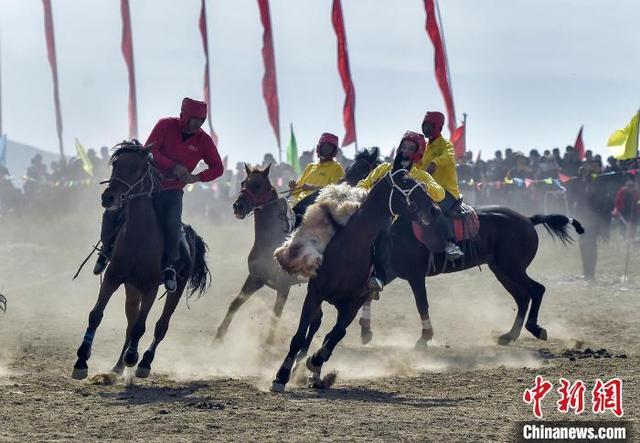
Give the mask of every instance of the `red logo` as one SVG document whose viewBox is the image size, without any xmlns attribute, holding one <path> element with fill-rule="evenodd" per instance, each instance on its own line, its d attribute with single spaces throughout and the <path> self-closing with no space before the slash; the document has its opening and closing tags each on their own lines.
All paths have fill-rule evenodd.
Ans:
<svg viewBox="0 0 640 443">
<path fill-rule="evenodd" d="M 536 376 L 535 383 L 534 387 L 530 389 L 525 390 L 523 397 L 524 402 L 529 404 L 533 404 L 533 411 L 534 415 L 538 418 L 542 418 L 542 409 L 541 405 L 542 401 L 552 388 L 553 384 L 550 382 L 544 380 L 542 376 Z"/>
<path fill-rule="evenodd" d="M 600 379 L 596 379 L 595 385 L 592 394 L 592 400 L 593 404 L 592 411 L 596 414 L 603 413 L 609 410 L 618 417 L 623 416 L 622 401 L 622 380 L 615 378 L 603 383 Z"/>
<path fill-rule="evenodd" d="M 557 402 L 557 408 L 559 412 L 568 413 L 570 409 L 573 409 L 575 414 L 578 415 L 583 413 L 585 408 L 584 394 L 586 389 L 583 380 L 577 380 L 573 385 L 567 380 L 561 377 L 560 382 L 562 386 L 557 391 L 561 397 Z"/>
</svg>

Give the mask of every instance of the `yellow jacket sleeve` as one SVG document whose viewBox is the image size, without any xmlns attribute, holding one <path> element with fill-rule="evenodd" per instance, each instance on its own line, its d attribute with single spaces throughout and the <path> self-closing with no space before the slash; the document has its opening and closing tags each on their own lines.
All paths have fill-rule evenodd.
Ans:
<svg viewBox="0 0 640 443">
<path fill-rule="evenodd" d="M 359 181 L 356 186 L 364 189 L 369 190 L 385 175 L 386 175 L 391 168 L 391 164 L 387 163 L 383 163 L 372 170 L 366 178 Z"/>
<path fill-rule="evenodd" d="M 426 192 L 433 201 L 437 202 L 441 202 L 445 196 L 445 192 L 443 187 L 439 185 L 429 173 L 414 166 L 411 170 L 409 175 L 416 180 L 424 184 L 426 188 Z"/>
<path fill-rule="evenodd" d="M 296 188 L 298 188 L 304 184 L 305 184 L 311 169 L 313 168 L 313 163 L 309 163 L 305 168 L 302 173 L 300 177 L 296 182 Z M 298 190 L 291 192 L 291 197 L 299 196 L 298 195 L 303 190 L 301 189 L 296 189 Z"/>
<path fill-rule="evenodd" d="M 345 175 L 344 169 L 343 168 L 340 164 L 336 162 L 334 168 L 333 166 L 329 184 L 335 184 L 339 182 Z"/>
</svg>

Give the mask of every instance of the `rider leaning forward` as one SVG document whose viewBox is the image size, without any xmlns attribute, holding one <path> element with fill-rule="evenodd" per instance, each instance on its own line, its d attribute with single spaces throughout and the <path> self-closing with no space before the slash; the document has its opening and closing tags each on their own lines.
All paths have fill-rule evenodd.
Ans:
<svg viewBox="0 0 640 443">
<path fill-rule="evenodd" d="M 209 182 L 221 176 L 223 172 L 223 165 L 216 147 L 210 136 L 200 128 L 207 117 L 207 106 L 205 102 L 184 97 L 179 118 L 166 118 L 159 120 L 153 129 L 145 145 L 151 149 L 154 164 L 164 177 L 159 192 L 153 193 L 153 203 L 164 231 L 165 243 L 163 281 L 167 292 L 174 292 L 177 287 L 175 266 L 179 259 L 179 245 L 181 224 L 183 189 L 185 185 L 200 182 Z M 101 239 L 103 246 L 94 269 L 96 275 L 103 272 L 109 261 L 122 217 L 121 211 L 106 210 L 102 218 Z M 208 168 L 197 174 L 191 174 L 201 160 L 207 164 Z"/>
</svg>

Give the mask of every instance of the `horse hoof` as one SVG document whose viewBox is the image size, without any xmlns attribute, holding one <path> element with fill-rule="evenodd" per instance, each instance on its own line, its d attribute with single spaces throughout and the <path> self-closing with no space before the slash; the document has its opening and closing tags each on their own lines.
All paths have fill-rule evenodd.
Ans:
<svg viewBox="0 0 640 443">
<path fill-rule="evenodd" d="M 372 340 L 372 336 L 373 336 L 372 332 L 370 328 L 363 328 L 365 327 L 361 328 L 361 341 L 362 345 L 366 345 L 370 343 Z"/>
<path fill-rule="evenodd" d="M 506 346 L 510 344 L 513 340 L 513 339 L 510 334 L 505 334 L 501 336 L 500 336 L 498 340 L 498 345 L 502 346 Z"/>
<path fill-rule="evenodd" d="M 307 358 L 305 366 L 311 373 L 315 373 L 319 374 L 321 370 L 321 366 L 315 366 L 312 361 L 313 357 L 314 356 L 311 356 Z"/>
<path fill-rule="evenodd" d="M 139 378 L 145 378 L 149 377 L 151 369 L 150 367 L 138 366 L 136 369 L 135 376 Z"/>
<path fill-rule="evenodd" d="M 416 343 L 414 347 L 415 350 L 420 352 L 424 352 L 428 350 L 428 340 L 423 337 L 421 337 Z"/>
<path fill-rule="evenodd" d="M 548 340 L 548 335 L 546 329 L 542 328 L 540 328 L 540 330 L 537 336 L 537 338 L 541 340 L 546 341 Z"/>
<path fill-rule="evenodd" d="M 308 388 L 317 389 L 321 389 L 323 388 L 322 383 L 322 381 L 320 377 L 320 374 L 316 372 L 313 372 L 309 374 L 307 381 L 307 386 Z"/>
<path fill-rule="evenodd" d="M 131 352 L 127 351 L 125 354 L 124 358 L 124 362 L 127 367 L 131 367 L 135 366 L 138 361 L 139 357 L 139 356 L 138 352 Z"/>
<path fill-rule="evenodd" d="M 124 371 L 124 367 L 122 366 L 115 366 L 111 369 L 111 373 L 115 374 L 117 376 L 122 376 L 122 375 Z"/>
<path fill-rule="evenodd" d="M 283 393 L 285 390 L 285 384 L 281 383 L 276 380 L 275 379 L 272 383 L 270 390 L 271 392 L 278 393 Z"/>
<path fill-rule="evenodd" d="M 88 368 L 76 368 L 74 367 L 71 374 L 71 377 L 76 380 L 82 380 L 88 377 Z"/>
</svg>

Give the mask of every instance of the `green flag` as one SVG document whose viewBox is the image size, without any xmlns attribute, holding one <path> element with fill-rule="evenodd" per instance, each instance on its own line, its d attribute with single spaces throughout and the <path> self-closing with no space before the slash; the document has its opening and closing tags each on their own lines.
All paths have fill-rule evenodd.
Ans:
<svg viewBox="0 0 640 443">
<path fill-rule="evenodd" d="M 292 124 L 290 126 L 290 139 L 289 144 L 287 148 L 287 161 L 292 167 L 296 174 L 300 174 L 300 166 L 297 147 L 297 144 Z"/>
<path fill-rule="evenodd" d="M 87 155 L 86 151 L 84 147 L 76 137 L 75 142 L 76 151 L 78 156 L 82 161 L 84 170 L 88 175 L 93 176 L 93 171 L 94 167 Z"/>
</svg>

